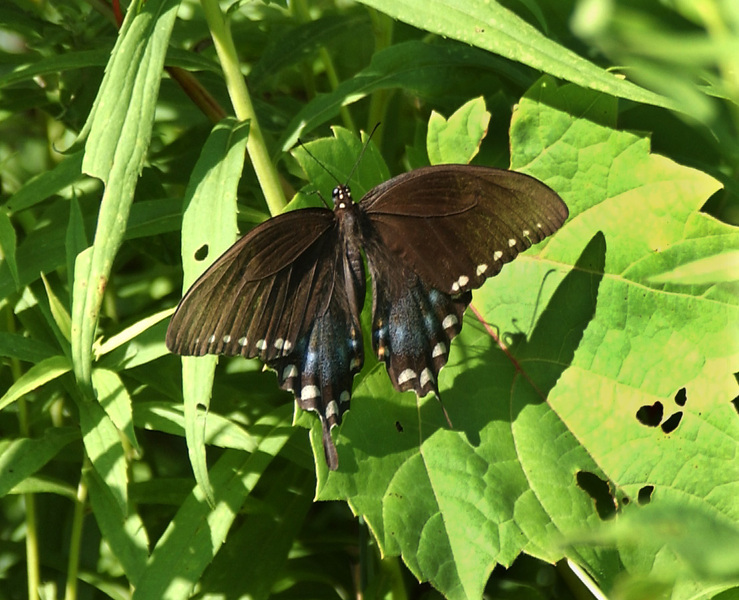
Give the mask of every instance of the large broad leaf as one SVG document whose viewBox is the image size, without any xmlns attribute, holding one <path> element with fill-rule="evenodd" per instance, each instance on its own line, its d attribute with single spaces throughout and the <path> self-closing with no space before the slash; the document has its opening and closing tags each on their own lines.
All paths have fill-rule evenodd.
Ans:
<svg viewBox="0 0 739 600">
<path fill-rule="evenodd" d="M 556 235 L 523 255 L 475 294 L 472 307 L 483 319 L 484 325 L 470 312 L 440 379 L 441 392 L 455 429 L 447 429 L 436 399 L 394 393 L 381 365 L 358 384 L 338 438 L 340 471 L 320 474 L 319 499 L 343 498 L 368 522 L 385 554 L 400 554 L 419 579 L 428 580 L 450 598 L 478 598 L 495 563 L 510 564 L 521 551 L 553 562 L 567 555 L 592 572 L 607 590 L 625 566 L 632 574 L 666 576 L 674 583 L 676 597 L 689 596 L 695 581 L 659 543 L 641 555 L 622 545 L 619 550 L 563 543 L 621 509 L 638 510 L 637 501 L 680 502 L 687 498 L 721 522 L 739 522 L 739 466 L 736 460 L 739 420 L 730 400 L 736 396 L 738 297 L 730 285 L 652 283 L 652 276 L 739 243 L 738 231 L 698 211 L 719 185 L 711 177 L 650 153 L 648 139 L 609 128 L 616 101 L 569 86 L 559 89 L 545 78 L 522 100 L 514 115 L 511 132 L 513 168 L 536 176 L 560 192 L 570 209 L 570 219 Z M 314 452 L 322 457 L 318 428 L 313 428 Z M 498 335 L 507 348 L 503 352 L 493 338 Z"/>
<path fill-rule="evenodd" d="M 411 24 L 419 28 L 481 48 L 591 89 L 640 102 L 675 108 L 676 104 L 669 99 L 648 91 L 605 70 L 553 41 L 516 14 L 495 0 L 478 1 L 462 0 L 360 0 L 365 4 L 383 12 L 398 20 Z"/>
</svg>

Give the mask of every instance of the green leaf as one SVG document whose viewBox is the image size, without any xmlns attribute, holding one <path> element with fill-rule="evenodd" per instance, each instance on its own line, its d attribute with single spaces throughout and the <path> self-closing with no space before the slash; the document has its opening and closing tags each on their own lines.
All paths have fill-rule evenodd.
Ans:
<svg viewBox="0 0 739 600">
<path fill-rule="evenodd" d="M 98 368 L 92 372 L 93 385 L 99 402 L 118 430 L 124 434 L 132 446 L 140 453 L 141 449 L 138 444 L 134 429 L 131 398 L 117 373 L 106 369 Z"/>
<path fill-rule="evenodd" d="M 278 453 L 294 431 L 289 423 L 292 407 L 286 404 L 261 419 L 253 426 L 253 430 L 262 432 L 261 440 L 255 453 L 245 455 L 242 451 L 230 450 L 225 452 L 211 470 L 209 477 L 217 494 L 215 507 L 211 509 L 200 486 L 196 487 L 182 505 L 152 552 L 147 568 L 137 585 L 133 598 L 137 600 L 181 597 L 189 594 L 202 573 L 221 547 L 241 505 L 259 481 L 266 468 Z M 182 548 L 188 548 L 188 552 L 183 555 Z"/>
<path fill-rule="evenodd" d="M 264 502 L 265 510 L 251 512 L 240 525 L 229 533 L 228 543 L 215 558 L 200 583 L 210 589 L 218 589 L 226 597 L 247 597 L 257 600 L 265 600 L 272 596 L 275 585 L 284 586 L 289 573 L 285 573 L 285 564 L 312 505 L 312 495 L 315 479 L 312 472 L 300 470 L 289 479 L 282 478 L 273 481 Z M 251 559 L 243 561 L 247 554 Z"/>
<path fill-rule="evenodd" d="M 433 97 L 443 91 L 454 90 L 464 100 L 487 89 L 494 90 L 500 87 L 500 77 L 506 76 L 525 87 L 531 82 L 505 61 L 485 52 L 461 45 L 435 45 L 414 41 L 394 45 L 373 55 L 371 64 L 350 79 L 344 81 L 331 93 L 318 95 L 293 117 L 284 132 L 278 146 L 282 152 L 292 147 L 304 131 L 310 131 L 337 115 L 341 106 L 355 102 L 379 90 L 398 88 L 403 89 L 405 93 L 418 95 L 422 97 Z"/>
<path fill-rule="evenodd" d="M 698 284 L 730 283 L 739 281 L 739 250 L 731 250 L 682 264 L 665 272 L 650 276 L 649 281 L 653 283 L 668 283 L 689 285 Z"/>
<path fill-rule="evenodd" d="M 3 440 L 0 444 L 0 497 L 4 496 L 23 482 L 50 461 L 64 448 L 73 441 L 79 440 L 79 432 L 74 428 L 48 428 L 42 437 L 34 439 L 24 438 L 13 440 Z"/>
<path fill-rule="evenodd" d="M 72 331 L 72 350 L 75 375 L 82 390 L 89 392 L 91 384 L 92 345 L 102 300 L 114 259 L 122 241 L 135 187 L 146 157 L 157 98 L 170 33 L 176 17 L 178 2 L 174 0 L 151 0 L 142 5 L 140 10 L 129 10 L 108 65 L 102 85 L 85 128 L 89 133 L 85 149 L 83 171 L 102 180 L 106 186 L 100 208 L 94 242 L 82 268 L 78 259 L 73 294 Z"/>
<path fill-rule="evenodd" d="M 54 292 L 44 274 L 42 272 L 41 276 L 47 295 L 52 316 L 57 327 L 66 340 L 69 341 L 71 337 L 71 319 L 68 310 L 62 303 Z"/>
<path fill-rule="evenodd" d="M 18 379 L 17 379 L 0 399 L 0 411 L 25 395 L 68 372 L 72 369 L 68 359 L 63 356 L 53 356 L 43 360 L 32 367 Z"/>
<path fill-rule="evenodd" d="M 447 120 L 442 116 L 434 111 L 430 116 L 427 137 L 427 145 L 431 165 L 452 163 L 467 164 L 478 154 L 480 144 L 487 133 L 490 115 L 485 106 L 484 98 L 478 98 L 470 101 L 461 107 Z"/>
<path fill-rule="evenodd" d="M 352 174 L 350 183 L 353 195 L 356 201 L 373 187 L 390 177 L 389 171 L 381 154 L 374 144 L 370 143 L 362 156 L 363 144 L 359 139 L 346 129 L 338 126 L 332 128 L 334 138 L 323 138 L 294 149 L 293 154 L 305 172 L 309 182 L 305 192 L 316 191 L 324 195 L 326 201 L 330 202 L 330 198 L 325 197 L 335 186 L 337 181 L 347 181 Z M 362 160 L 356 164 L 361 154 Z M 307 154 L 306 148 L 312 155 Z"/>
<path fill-rule="evenodd" d="M 739 528 L 732 522 L 694 506 L 666 502 L 659 504 L 652 503 L 646 506 L 636 506 L 626 511 L 619 520 L 608 523 L 578 541 L 587 543 L 627 545 L 636 548 L 646 539 L 651 543 L 669 547 L 682 561 L 681 568 L 677 570 L 672 563 L 655 565 L 650 574 L 664 581 L 674 581 L 684 569 L 688 569 L 702 581 L 735 583 L 739 576 Z"/>
<path fill-rule="evenodd" d="M 184 407 L 176 404 L 160 402 L 141 402 L 136 404 L 134 415 L 134 421 L 136 426 L 180 436 L 185 436 L 185 426 Z M 210 411 L 203 423 L 204 444 L 250 452 L 256 451 L 257 442 L 250 432 L 231 420 Z"/>
<path fill-rule="evenodd" d="M 81 431 L 86 452 L 94 468 L 115 500 L 119 510 L 123 515 L 128 513 L 127 498 L 128 475 L 124 449 L 121 440 L 120 433 L 111 419 L 97 401 L 80 400 L 77 405 L 79 411 Z"/>
<path fill-rule="evenodd" d="M 85 481 L 88 487 L 90 504 L 97 523 L 103 535 L 132 585 L 136 585 L 137 581 L 145 570 L 148 556 L 149 543 L 146 529 L 139 515 L 135 512 L 130 512 L 120 505 L 119 499 L 113 489 L 107 485 L 96 469 L 88 469 L 84 471 Z"/>
<path fill-rule="evenodd" d="M 205 145 L 193 172 L 186 194 L 182 230 L 182 250 L 185 290 L 201 275 L 204 270 L 234 242 L 237 234 L 236 214 L 236 191 L 243 164 L 249 126 L 232 119 L 225 119 L 214 128 Z M 186 434 L 190 459 L 196 479 L 205 492 L 209 503 L 215 504 L 214 493 L 209 481 L 205 451 L 205 427 L 217 357 L 183 357 L 183 393 L 185 410 Z"/>
<path fill-rule="evenodd" d="M 70 200 L 70 206 L 69 219 L 65 239 L 65 251 L 68 282 L 69 288 L 72 289 L 74 285 L 74 267 L 77 256 L 89 246 L 84 224 L 84 218 L 78 201 L 75 194 Z"/>
<path fill-rule="evenodd" d="M 680 108 L 669 99 L 649 91 L 604 70 L 548 38 L 524 20 L 495 0 L 472 2 L 464 0 L 360 0 L 364 4 L 421 29 L 460 41 L 522 63 L 540 71 L 591 89 L 634 101 L 669 108 Z"/>
<path fill-rule="evenodd" d="M 8 267 L 16 287 L 16 289 L 20 289 L 20 282 L 16 258 L 16 251 L 17 239 L 15 231 L 8 215 L 2 210 L 0 210 L 0 258 Z"/>
<path fill-rule="evenodd" d="M 8 209 L 14 213 L 22 212 L 44 201 L 50 197 L 78 181 L 82 175 L 82 168 L 83 152 L 79 151 L 68 156 L 53 168 L 34 177 L 25 183 L 9 200 L 7 204 Z"/>
<path fill-rule="evenodd" d="M 10 357 L 35 364 L 53 356 L 58 352 L 55 348 L 43 342 L 17 334 L 13 334 L 4 332 L 0 332 L 0 356 L 6 357 Z"/>
<path fill-rule="evenodd" d="M 335 473 L 319 472 L 319 499 L 345 498 L 368 522 L 384 554 L 400 555 L 417 578 L 430 581 L 448 598 L 479 598 L 494 563 L 508 565 L 523 551 L 553 563 L 565 556 L 560 538 L 601 522 L 594 490 L 583 481 L 601 481 L 612 509 L 637 497 L 646 484 L 654 486 L 654 496 L 678 502 L 687 495 L 724 519 L 737 519 L 735 497 L 739 492 L 736 416 L 729 400 L 737 395 L 733 374 L 739 366 L 739 342 L 734 334 L 739 323 L 739 301 L 719 286 L 652 284 L 648 278 L 664 269 L 664 256 L 674 249 L 683 261 L 739 241 L 738 230 L 698 212 L 719 185 L 711 177 L 650 153 L 647 139 L 598 124 L 614 111 L 603 99 L 569 85 L 558 88 L 546 77 L 520 103 L 511 122 L 512 164 L 557 189 L 570 208 L 570 217 L 560 232 L 522 255 L 473 295 L 473 308 L 484 325 L 469 315 L 438 383 L 455 430 L 447 430 L 436 398 L 394 393 L 382 366 L 368 374 L 357 387 L 337 440 L 341 469 Z M 594 574 L 607 592 L 625 565 L 641 573 L 660 550 L 659 545 L 643 556 L 627 548 L 576 547 L 569 556 Z M 638 409 L 658 402 L 683 418 L 676 431 L 646 425 L 637 418 Z M 696 584 L 686 575 L 675 584 L 685 592 Z M 672 398 L 684 386 L 688 403 L 681 407 Z M 710 478 L 695 478 L 694 472 L 711 474 Z"/>
</svg>

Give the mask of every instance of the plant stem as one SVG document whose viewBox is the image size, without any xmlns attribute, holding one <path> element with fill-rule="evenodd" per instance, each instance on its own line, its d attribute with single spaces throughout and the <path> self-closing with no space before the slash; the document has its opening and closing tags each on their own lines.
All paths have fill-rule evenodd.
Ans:
<svg viewBox="0 0 739 600">
<path fill-rule="evenodd" d="M 278 174 L 270 158 L 243 75 L 240 71 L 238 57 L 231 33 L 217 0 L 202 0 L 202 5 L 222 67 L 227 87 L 237 118 L 244 121 L 249 120 L 250 126 L 247 149 L 267 204 L 272 215 L 279 214 L 286 204 Z"/>
<path fill-rule="evenodd" d="M 77 596 L 77 585 L 79 569 L 79 559 L 85 508 L 87 496 L 87 486 L 81 478 L 77 492 L 77 499 L 75 503 L 70 543 L 69 556 L 65 594 L 65 600 L 76 600 Z"/>
<path fill-rule="evenodd" d="M 26 549 L 27 580 L 28 598 L 39 598 L 40 567 L 37 524 L 36 520 L 35 497 L 33 493 L 24 493 L 23 500 L 25 508 L 26 530 L 26 537 L 25 541 Z M 30 437 L 30 430 L 28 418 L 28 409 L 25 397 L 20 397 L 17 402 L 18 411 L 19 431 L 21 437 Z M 21 377 L 22 373 L 20 362 L 17 358 L 11 356 L 10 365 L 13 380 L 17 381 Z M 8 333 L 15 334 L 15 319 L 11 309 L 7 309 Z"/>
</svg>

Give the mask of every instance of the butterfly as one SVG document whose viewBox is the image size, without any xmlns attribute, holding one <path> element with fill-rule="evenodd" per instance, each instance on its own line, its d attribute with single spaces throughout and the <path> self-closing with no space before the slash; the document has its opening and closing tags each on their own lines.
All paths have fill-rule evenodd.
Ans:
<svg viewBox="0 0 739 600">
<path fill-rule="evenodd" d="M 356 204 L 347 185 L 337 185 L 332 194 L 334 208 L 305 208 L 278 215 L 257 226 L 219 257 L 188 290 L 176 309 L 168 328 L 165 345 L 180 355 L 224 354 L 258 358 L 276 371 L 281 388 L 291 391 L 302 409 L 315 412 L 320 420 L 326 461 L 331 470 L 338 469 L 338 454 L 330 433 L 350 405 L 353 379 L 364 364 L 364 349 L 360 318 L 366 291 L 365 260 L 371 276 L 372 296 L 371 342 L 375 355 L 384 363 L 393 386 L 400 391 L 412 390 L 420 397 L 432 392 L 439 398 L 437 375 L 448 359 L 451 341 L 461 330 L 463 313 L 471 301 L 471 292 L 523 251 L 558 230 L 568 217 L 568 207 L 552 189 L 532 177 L 517 172 L 481 166 L 450 164 L 413 169 L 373 188 Z"/>
</svg>

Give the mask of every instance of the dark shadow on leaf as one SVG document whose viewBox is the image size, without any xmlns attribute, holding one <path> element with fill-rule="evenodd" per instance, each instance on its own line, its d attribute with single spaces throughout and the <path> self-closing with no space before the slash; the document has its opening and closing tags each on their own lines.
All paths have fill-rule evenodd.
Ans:
<svg viewBox="0 0 739 600">
<path fill-rule="evenodd" d="M 524 402 L 544 401 L 558 379 L 571 362 L 585 330 L 595 311 L 597 296 L 605 262 L 606 244 L 603 234 L 597 233 L 583 251 L 575 266 L 560 283 L 542 314 L 528 341 L 516 334 L 516 355 L 503 353 L 481 323 L 468 314 L 460 338 L 461 344 L 455 341 L 448 365 L 449 370 L 469 365 L 454 377 L 451 388 L 445 388 L 445 369 L 441 372 L 439 381 L 444 403 L 456 431 L 464 432 L 470 445 L 479 446 L 481 438 L 480 433 L 493 420 L 510 421 L 524 405 L 517 401 L 512 415 L 511 392 L 523 380 L 527 389 Z M 393 389 L 383 364 L 369 372 L 355 389 L 350 410 L 346 413 L 340 436 L 336 437 L 341 472 L 357 472 L 356 454 L 380 458 L 398 454 L 399 464 L 410 456 L 409 451 L 418 449 L 423 440 L 438 430 L 448 428 L 440 404 L 431 396 L 419 401 L 411 391 L 401 394 Z M 402 423 L 403 435 L 398 434 L 395 422 Z"/>
<path fill-rule="evenodd" d="M 470 444 L 479 444 L 481 430 L 493 420 L 511 421 L 526 404 L 545 400 L 561 375 L 570 365 L 584 332 L 594 315 L 605 262 L 606 245 L 603 233 L 597 233 L 583 251 L 574 267 L 561 282 L 546 306 L 528 340 L 517 334 L 515 346 L 507 348 L 507 354 L 501 351 L 490 334 L 474 348 L 464 347 L 465 359 L 472 361 L 475 357 L 480 365 L 465 370 L 455 378 L 454 385 L 445 398 L 455 428 L 464 431 Z M 465 326 L 470 330 L 482 330 L 485 326 L 468 318 Z"/>
</svg>

